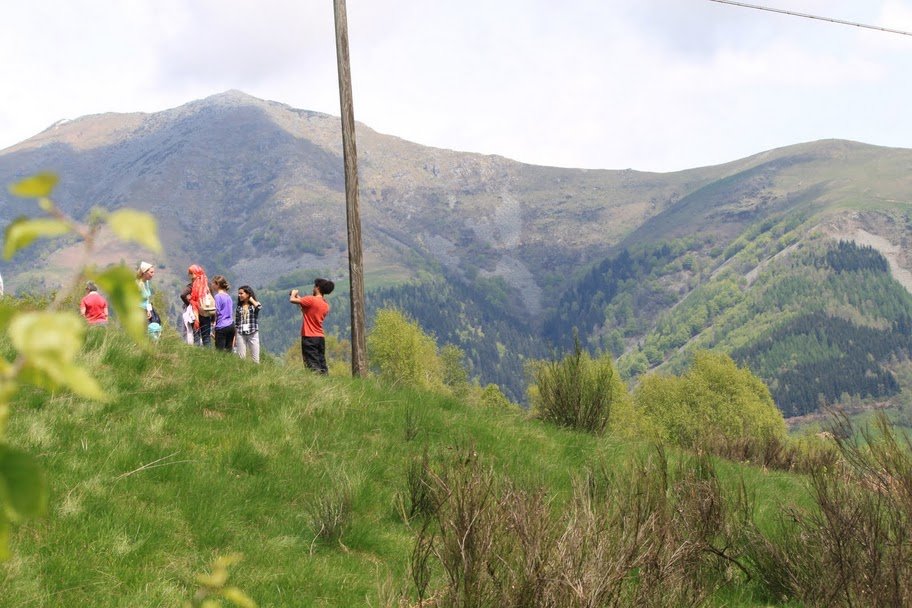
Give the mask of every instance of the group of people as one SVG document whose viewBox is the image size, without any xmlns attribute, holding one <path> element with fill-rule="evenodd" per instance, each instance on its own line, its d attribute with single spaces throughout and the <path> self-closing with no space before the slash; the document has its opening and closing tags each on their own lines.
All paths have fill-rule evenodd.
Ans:
<svg viewBox="0 0 912 608">
<path fill-rule="evenodd" d="M 182 332 L 188 344 L 208 347 L 214 342 L 216 350 L 235 351 L 242 358 L 250 358 L 257 364 L 260 360 L 259 315 L 261 306 L 249 284 L 239 287 L 234 304 L 229 293 L 230 285 L 223 275 L 215 275 L 210 282 L 202 266 L 194 264 L 188 267 L 188 283 L 179 296 L 184 306 L 181 316 Z M 301 349 L 303 362 L 311 370 L 324 374 L 328 373 L 325 352 L 325 336 L 322 323 L 331 309 L 326 298 L 334 289 L 334 283 L 328 279 L 316 278 L 311 295 L 301 296 L 296 288 L 289 292 L 289 302 L 299 306 L 302 314 Z M 147 316 L 149 336 L 157 340 L 162 332 L 161 318 L 152 303 L 152 280 L 155 274 L 155 265 L 142 261 L 137 269 L 136 280 L 141 299 L 140 304 Z M 80 311 L 90 325 L 104 325 L 108 319 L 108 304 L 92 281 L 86 283 L 86 294 L 80 302 Z"/>
<path fill-rule="evenodd" d="M 195 264 L 188 268 L 188 283 L 180 295 L 184 308 L 181 319 L 183 332 L 187 343 L 207 347 L 214 341 L 216 350 L 236 351 L 241 358 L 249 357 L 258 364 L 260 359 L 260 347 L 258 318 L 261 307 L 252 288 L 248 285 L 239 286 L 235 305 L 228 293 L 231 286 L 223 275 L 215 275 L 210 282 L 203 268 Z"/>
</svg>

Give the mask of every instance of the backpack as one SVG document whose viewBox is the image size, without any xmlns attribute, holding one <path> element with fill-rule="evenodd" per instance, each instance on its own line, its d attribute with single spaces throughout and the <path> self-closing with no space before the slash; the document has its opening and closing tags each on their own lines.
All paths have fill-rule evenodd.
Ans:
<svg viewBox="0 0 912 608">
<path fill-rule="evenodd" d="M 209 290 L 200 298 L 199 311 L 200 316 L 210 317 L 214 315 L 216 311 L 216 304 L 214 298 Z"/>
</svg>

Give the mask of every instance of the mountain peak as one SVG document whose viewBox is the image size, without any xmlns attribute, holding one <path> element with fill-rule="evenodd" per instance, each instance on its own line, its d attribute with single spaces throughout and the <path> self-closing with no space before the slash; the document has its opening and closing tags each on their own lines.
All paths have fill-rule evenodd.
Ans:
<svg viewBox="0 0 912 608">
<path fill-rule="evenodd" d="M 266 103 L 266 101 L 248 94 L 240 90 L 235 89 L 231 89 L 226 91 L 209 96 L 198 102 L 209 105 L 260 105 Z"/>
</svg>

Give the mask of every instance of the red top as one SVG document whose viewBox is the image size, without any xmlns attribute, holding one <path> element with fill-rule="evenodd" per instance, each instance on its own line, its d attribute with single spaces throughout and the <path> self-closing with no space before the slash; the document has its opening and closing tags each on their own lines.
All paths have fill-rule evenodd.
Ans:
<svg viewBox="0 0 912 608">
<path fill-rule="evenodd" d="M 97 292 L 92 291 L 81 300 L 81 308 L 84 307 L 85 311 L 84 315 L 89 324 L 97 324 L 106 323 L 108 319 L 108 305 L 105 299 Z"/>
<path fill-rule="evenodd" d="M 301 298 L 299 303 L 302 309 L 303 321 L 301 331 L 301 337 L 324 337 L 323 324 L 323 320 L 330 311 L 330 307 L 324 298 L 310 295 Z"/>
</svg>

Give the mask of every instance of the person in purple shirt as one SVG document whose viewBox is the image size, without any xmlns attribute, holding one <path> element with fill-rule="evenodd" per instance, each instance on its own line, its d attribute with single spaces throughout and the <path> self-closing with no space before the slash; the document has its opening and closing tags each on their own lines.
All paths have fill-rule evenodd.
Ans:
<svg viewBox="0 0 912 608">
<path fill-rule="evenodd" d="M 233 303 L 228 291 L 230 286 L 224 276 L 218 275 L 212 279 L 213 289 L 216 293 L 214 297 L 216 305 L 215 332 L 215 346 L 217 350 L 233 351 L 235 335 L 235 326 L 233 316 Z"/>
</svg>

